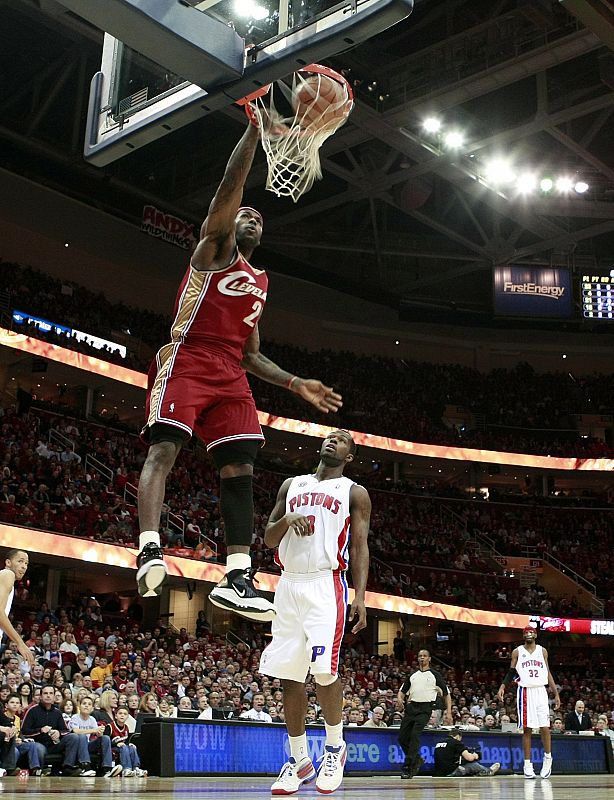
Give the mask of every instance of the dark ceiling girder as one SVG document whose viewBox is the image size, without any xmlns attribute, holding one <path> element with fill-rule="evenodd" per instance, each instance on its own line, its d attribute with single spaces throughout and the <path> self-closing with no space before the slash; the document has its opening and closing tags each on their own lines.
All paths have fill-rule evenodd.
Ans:
<svg viewBox="0 0 614 800">
<path fill-rule="evenodd" d="M 608 0 L 559 0 L 562 4 L 569 12 L 573 14 L 606 45 L 614 51 L 614 10 Z"/>
</svg>

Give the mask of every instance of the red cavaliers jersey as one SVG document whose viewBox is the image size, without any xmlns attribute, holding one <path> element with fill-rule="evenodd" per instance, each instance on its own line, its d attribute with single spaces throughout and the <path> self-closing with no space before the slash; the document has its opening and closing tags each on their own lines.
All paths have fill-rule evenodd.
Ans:
<svg viewBox="0 0 614 800">
<path fill-rule="evenodd" d="M 254 329 L 262 313 L 267 296 L 268 280 L 266 273 L 251 266 L 237 250 L 237 256 L 226 269 L 218 271 L 198 271 L 190 265 L 180 285 L 175 305 L 175 316 L 171 329 L 172 341 L 196 342 L 200 346 L 223 354 L 239 361 L 243 358 L 244 344 Z"/>
</svg>

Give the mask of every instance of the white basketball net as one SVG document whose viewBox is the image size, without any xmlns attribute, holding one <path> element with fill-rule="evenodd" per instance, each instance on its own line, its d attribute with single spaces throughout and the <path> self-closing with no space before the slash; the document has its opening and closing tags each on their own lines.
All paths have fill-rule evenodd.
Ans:
<svg viewBox="0 0 614 800">
<path fill-rule="evenodd" d="M 310 104 L 303 103 L 292 116 L 283 117 L 275 106 L 273 92 L 276 84 L 292 107 L 292 98 L 307 81 L 300 73 L 294 73 L 292 87 L 280 81 L 272 86 L 268 93 L 251 101 L 251 109 L 259 125 L 262 145 L 267 157 L 268 169 L 266 189 L 280 196 L 291 197 L 294 202 L 312 187 L 315 181 L 322 178 L 319 150 L 323 142 L 344 124 L 353 104 L 346 85 L 340 82 L 343 89 L 343 100 L 326 106 L 320 113 L 313 110 L 320 100 L 318 91 Z M 321 77 L 316 73 L 310 73 L 307 77 Z"/>
</svg>

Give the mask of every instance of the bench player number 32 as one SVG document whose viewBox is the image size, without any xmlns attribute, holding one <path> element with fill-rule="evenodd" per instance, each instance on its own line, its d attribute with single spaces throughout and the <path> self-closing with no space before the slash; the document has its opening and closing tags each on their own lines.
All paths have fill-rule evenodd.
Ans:
<svg viewBox="0 0 614 800">
<path fill-rule="evenodd" d="M 257 299 L 252 306 L 252 312 L 246 316 L 243 320 L 244 323 L 253 328 L 256 324 L 261 313 L 263 308 L 263 303 Z"/>
</svg>

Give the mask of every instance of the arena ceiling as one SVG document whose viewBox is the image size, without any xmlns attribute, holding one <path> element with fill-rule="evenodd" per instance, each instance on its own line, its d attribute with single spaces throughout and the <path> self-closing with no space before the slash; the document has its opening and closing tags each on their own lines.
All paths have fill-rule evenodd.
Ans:
<svg viewBox="0 0 614 800">
<path fill-rule="evenodd" d="M 413 316 L 491 318 L 491 266 L 496 263 L 570 264 L 578 273 L 610 265 L 614 250 L 614 52 L 614 14 L 610 0 L 552 2 L 548 0 L 416 0 L 413 16 L 389 32 L 329 62 L 356 83 L 357 103 L 348 123 L 323 147 L 324 178 L 297 205 L 264 192 L 264 159 L 258 160 L 249 178 L 246 199 L 265 213 L 265 238 L 257 260 L 262 265 L 395 307 L 404 300 Z M 0 145 L 6 167 L 139 224 L 145 202 L 196 221 L 203 218 L 229 154 L 245 123 L 237 107 L 199 120 L 101 170 L 84 163 L 81 156 L 89 80 L 100 64 L 102 34 L 51 0 L 0 0 L 3 45 L 0 51 Z M 582 177 L 591 187 L 585 195 L 520 197 L 485 185 L 480 179 L 486 160 L 503 154 L 542 172 Z M 447 125 L 462 131 L 466 140 L 460 150 L 446 152 L 425 135 L 420 123 L 429 114 L 441 115 Z"/>
</svg>

